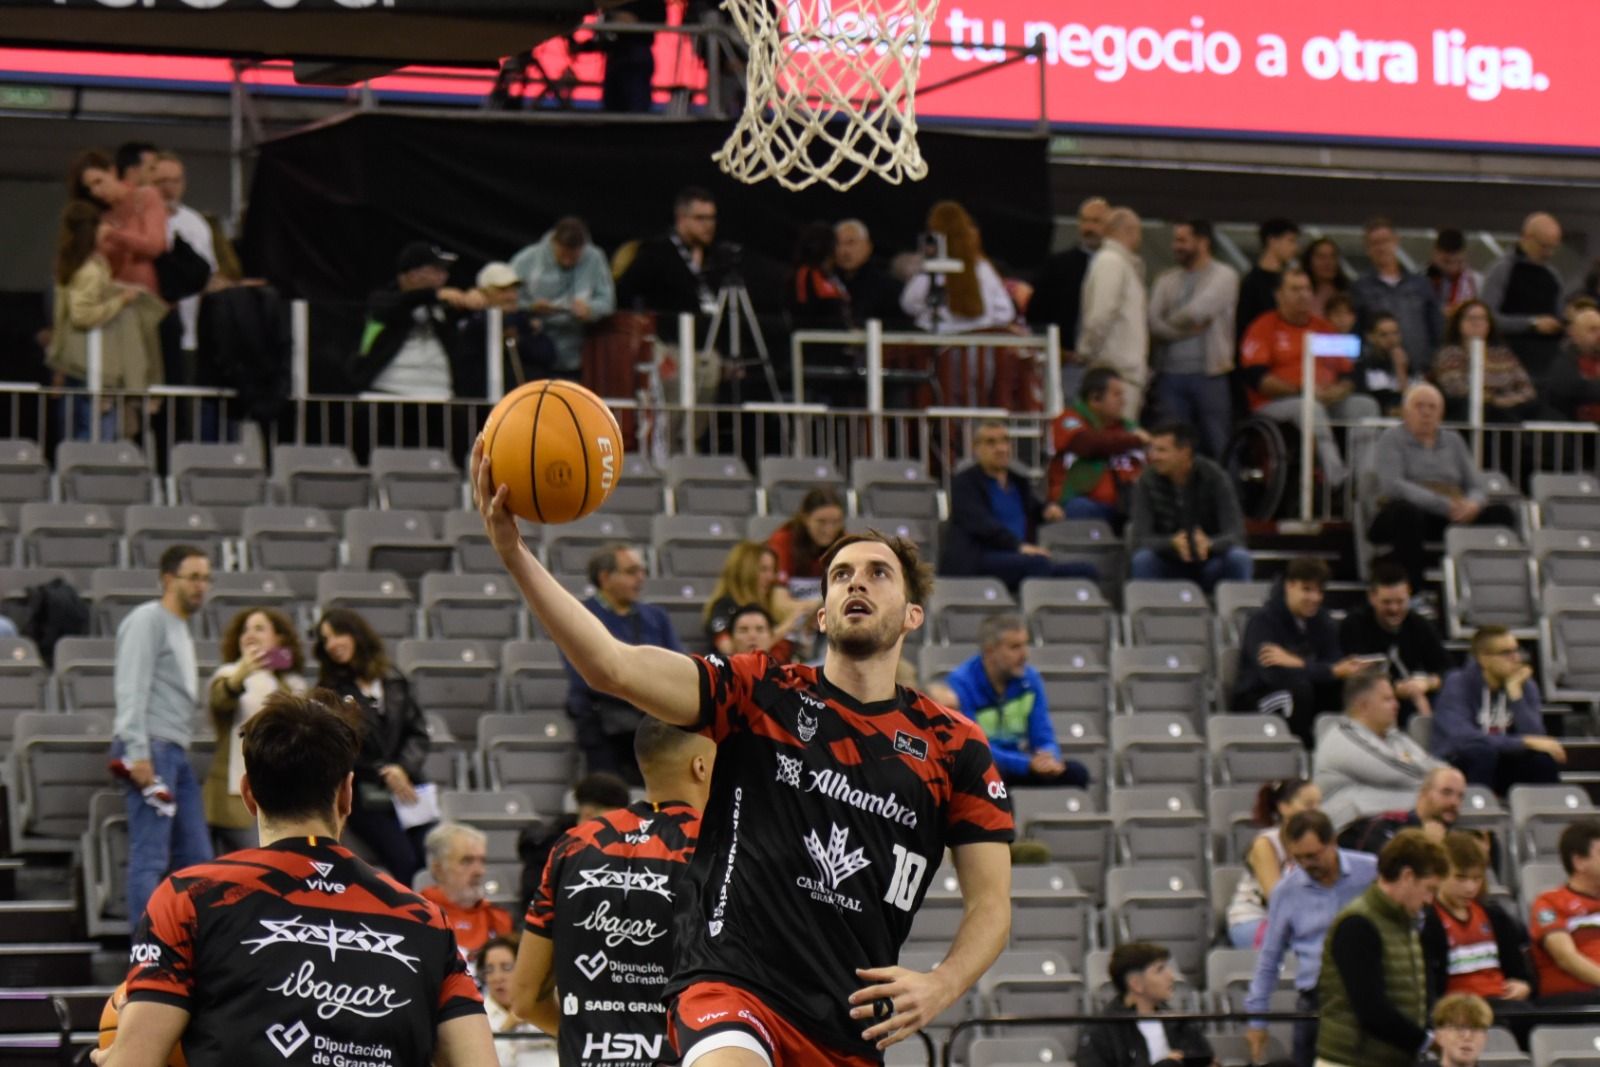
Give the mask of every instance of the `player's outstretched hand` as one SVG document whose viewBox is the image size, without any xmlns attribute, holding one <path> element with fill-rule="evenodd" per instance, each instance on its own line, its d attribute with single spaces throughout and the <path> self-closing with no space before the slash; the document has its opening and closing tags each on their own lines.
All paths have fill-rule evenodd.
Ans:
<svg viewBox="0 0 1600 1067">
<path fill-rule="evenodd" d="M 487 535 L 492 545 L 503 558 L 509 559 L 521 546 L 522 540 L 516 519 L 506 507 L 509 489 L 506 485 L 494 486 L 491 479 L 489 459 L 485 452 L 484 438 L 480 435 L 474 442 L 470 460 L 473 477 L 474 498 L 484 522 Z"/>
<path fill-rule="evenodd" d="M 960 991 L 950 991 L 943 977 L 936 972 L 920 972 L 897 966 L 878 968 L 858 968 L 856 973 L 861 980 L 873 983 L 850 995 L 851 1015 L 854 1020 L 874 1023 L 863 1032 L 863 1039 L 874 1042 L 880 1051 L 912 1036 L 927 1026 L 955 1000 Z"/>
<path fill-rule="evenodd" d="M 109 1054 L 110 1049 L 103 1049 L 97 1048 L 90 1051 L 90 1061 L 98 1067 L 104 1063 Z"/>
</svg>

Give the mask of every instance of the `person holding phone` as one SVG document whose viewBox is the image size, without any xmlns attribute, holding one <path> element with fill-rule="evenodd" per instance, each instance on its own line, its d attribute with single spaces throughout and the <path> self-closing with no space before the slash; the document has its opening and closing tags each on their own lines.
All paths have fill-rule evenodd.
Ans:
<svg viewBox="0 0 1600 1067">
<path fill-rule="evenodd" d="M 208 704 L 218 743 L 203 790 L 204 812 L 217 855 L 256 847 L 256 822 L 244 805 L 240 783 L 243 770 L 241 727 L 263 707 L 267 697 L 276 692 L 303 693 L 307 687 L 300 673 L 303 663 L 301 647 L 290 618 L 270 608 L 253 608 L 241 611 L 229 621 L 220 644 L 224 664 L 213 674 L 208 687 Z"/>
</svg>

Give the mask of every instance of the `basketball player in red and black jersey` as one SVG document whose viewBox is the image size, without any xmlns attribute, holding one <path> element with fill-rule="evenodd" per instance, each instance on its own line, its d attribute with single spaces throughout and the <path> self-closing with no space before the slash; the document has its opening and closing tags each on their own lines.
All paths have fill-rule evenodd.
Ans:
<svg viewBox="0 0 1600 1067">
<path fill-rule="evenodd" d="M 611 1067 L 649 1067 L 661 1059 L 667 1035 L 664 993 L 672 968 L 674 912 L 698 837 L 701 811 L 707 802 L 716 750 L 709 740 L 647 716 L 635 731 L 635 756 L 646 786 L 646 799 L 579 824 L 555 844 L 528 912 L 513 984 L 515 1014 L 558 1038 L 562 1067 L 601 1062 Z"/>
<path fill-rule="evenodd" d="M 463 1067 L 498 1067 L 494 1044 L 479 994 L 459 954 L 453 933 L 435 907 L 339 846 L 336 840 L 351 809 L 359 733 L 329 692 L 310 697 L 276 693 L 243 726 L 242 800 L 257 820 L 261 845 L 178 871 L 158 887 L 132 938 L 127 1004 L 121 1009 L 116 1041 L 93 1058 L 100 1067 L 163 1067 L 178 1040 L 190 1067 L 304 1067 L 341 1063 L 351 1067 L 384 1067 L 431 1063 Z"/>
<path fill-rule="evenodd" d="M 807 1067 L 816 1064 L 881 1064 L 883 1049 L 918 1032 L 958 999 L 992 963 L 1008 939 L 1012 821 L 1007 793 L 981 729 L 894 680 L 904 635 L 920 626 L 932 578 L 911 544 L 874 535 L 841 538 L 824 559 L 824 603 L 817 621 L 829 644 L 823 668 L 775 665 L 764 653 L 697 657 L 617 642 L 533 557 L 505 506 L 507 487 L 493 485 L 480 440 L 472 454 L 476 495 L 489 538 L 535 614 L 586 682 L 670 723 L 705 734 L 718 744 L 717 768 L 677 921 L 670 1032 L 685 1067 Z M 965 896 L 963 919 L 945 960 L 926 974 L 897 966 L 898 952 L 947 847 Z"/>
</svg>

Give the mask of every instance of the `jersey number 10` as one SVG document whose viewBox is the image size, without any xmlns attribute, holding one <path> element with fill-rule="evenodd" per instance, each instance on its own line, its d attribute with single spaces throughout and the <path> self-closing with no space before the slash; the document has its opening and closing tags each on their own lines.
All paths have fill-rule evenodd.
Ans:
<svg viewBox="0 0 1600 1067">
<path fill-rule="evenodd" d="M 883 900 L 907 912 L 912 911 L 916 897 L 927 868 L 927 859 L 921 855 L 910 851 L 896 843 L 893 847 L 895 855 L 895 867 L 889 887 Z"/>
</svg>

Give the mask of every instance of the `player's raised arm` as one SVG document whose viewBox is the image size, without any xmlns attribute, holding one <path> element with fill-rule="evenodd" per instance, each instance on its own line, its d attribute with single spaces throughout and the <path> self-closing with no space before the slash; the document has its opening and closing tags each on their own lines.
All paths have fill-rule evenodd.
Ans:
<svg viewBox="0 0 1600 1067">
<path fill-rule="evenodd" d="M 474 445 L 471 459 L 475 499 L 485 523 L 487 535 L 534 614 L 589 687 L 617 697 L 666 722 L 687 726 L 700 720 L 699 671 L 689 656 L 658 647 L 629 645 L 617 640 L 585 606 L 557 582 L 525 546 L 513 515 L 506 509 L 507 486 L 493 486 L 481 436 Z"/>
</svg>

